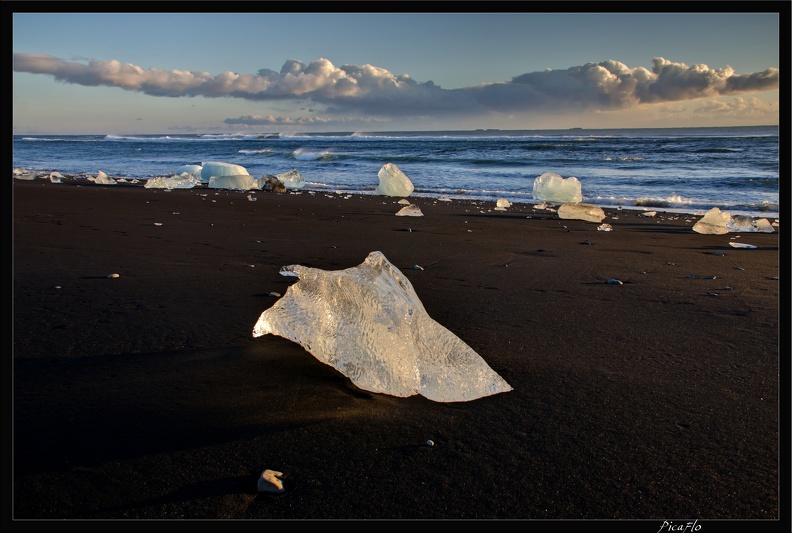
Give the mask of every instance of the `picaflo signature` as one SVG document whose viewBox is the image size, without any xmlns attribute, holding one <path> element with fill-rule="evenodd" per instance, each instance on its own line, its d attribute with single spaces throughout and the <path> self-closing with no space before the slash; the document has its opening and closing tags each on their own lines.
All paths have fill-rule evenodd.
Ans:
<svg viewBox="0 0 792 533">
<path fill-rule="evenodd" d="M 661 526 L 657 533 L 662 533 L 664 532 L 669 533 L 673 532 L 680 533 L 697 532 L 703 527 L 699 524 L 697 524 L 697 519 L 692 521 L 684 522 L 663 521 Z"/>
</svg>

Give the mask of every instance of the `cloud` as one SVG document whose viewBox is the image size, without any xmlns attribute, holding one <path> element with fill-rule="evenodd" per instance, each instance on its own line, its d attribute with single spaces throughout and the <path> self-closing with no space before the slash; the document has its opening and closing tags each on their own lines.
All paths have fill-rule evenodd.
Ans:
<svg viewBox="0 0 792 533">
<path fill-rule="evenodd" d="M 736 97 L 731 101 L 709 100 L 702 102 L 691 111 L 696 114 L 709 114 L 716 113 L 740 118 L 765 116 L 772 113 L 774 114 L 779 112 L 779 106 L 777 102 L 772 103 L 763 101 L 753 97 L 748 98 Z"/>
<path fill-rule="evenodd" d="M 355 117 L 347 118 L 325 118 L 316 116 L 308 117 L 276 117 L 272 115 L 265 116 L 255 115 L 247 115 L 234 118 L 227 118 L 223 122 L 229 125 L 254 126 L 259 126 L 263 125 L 270 126 L 274 125 L 278 126 L 285 125 L 322 125 L 352 123 L 369 122 L 376 122 L 377 120 L 369 117 L 365 118 L 359 118 Z"/>
<path fill-rule="evenodd" d="M 280 71 L 261 69 L 255 74 L 222 73 L 218 75 L 197 71 L 147 69 L 113 60 L 107 61 L 69 62 L 44 54 L 14 53 L 13 71 L 48 75 L 61 82 L 90 86 L 109 86 L 161 97 L 231 97 L 255 101 L 278 100 L 307 100 L 324 105 L 327 114 L 358 113 L 385 116 L 413 116 L 463 112 L 469 113 L 569 110 L 600 110 L 623 109 L 642 104 L 652 104 L 740 94 L 779 88 L 779 72 L 776 67 L 744 75 L 735 74 L 732 68 L 713 69 L 701 64 L 690 66 L 660 58 L 653 59 L 651 70 L 641 67 L 632 68 L 613 60 L 572 67 L 565 70 L 548 70 L 523 74 L 501 83 L 487 83 L 460 89 L 444 89 L 430 81 L 418 83 L 407 75 L 396 75 L 384 69 L 370 65 L 338 67 L 324 57 L 307 64 L 293 59 L 286 61 Z"/>
</svg>

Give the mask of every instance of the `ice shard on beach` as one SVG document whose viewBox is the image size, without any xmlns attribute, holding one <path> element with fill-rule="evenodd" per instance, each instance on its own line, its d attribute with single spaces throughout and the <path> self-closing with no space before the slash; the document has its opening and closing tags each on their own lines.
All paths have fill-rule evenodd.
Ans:
<svg viewBox="0 0 792 533">
<path fill-rule="evenodd" d="M 337 271 L 328 271 L 297 265 L 283 266 L 280 274 L 299 278 L 274 305 L 261 314 L 253 329 L 254 338 L 269 334 L 281 336 L 299 344 L 320 361 L 335 368 L 363 390 L 403 397 L 420 394 L 436 402 L 463 402 L 512 390 L 511 386 L 500 376 L 467 344 L 429 316 L 407 277 L 380 252 L 370 253 L 363 263 L 355 267 Z"/>
<path fill-rule="evenodd" d="M 705 215 L 692 227 L 693 231 L 703 234 L 722 234 L 744 232 L 755 232 L 772 233 L 775 231 L 771 223 L 765 218 L 755 218 L 745 215 L 736 215 L 732 216 L 728 211 L 721 211 L 719 208 L 715 207 L 705 213 Z"/>
<path fill-rule="evenodd" d="M 407 197 L 414 191 L 414 186 L 408 177 L 393 163 L 387 163 L 381 167 L 378 173 L 379 183 L 375 191 L 378 195 Z"/>
<path fill-rule="evenodd" d="M 221 162 L 204 162 L 201 166 L 201 180 L 208 183 L 212 177 L 228 176 L 247 175 L 249 174 L 246 168 L 239 165 Z"/>
<path fill-rule="evenodd" d="M 702 234 L 725 234 L 729 231 L 727 227 L 731 219 L 730 213 L 727 211 L 722 211 L 717 207 L 713 207 L 692 227 L 693 231 Z"/>
<path fill-rule="evenodd" d="M 411 204 L 407 204 L 396 213 L 396 216 L 408 216 L 419 217 L 423 216 L 421 209 L 417 205 Z"/>
<path fill-rule="evenodd" d="M 144 187 L 149 188 L 180 189 L 190 189 L 196 187 L 201 179 L 194 174 L 187 172 L 185 172 L 180 174 L 169 177 L 156 177 L 146 180 Z"/>
<path fill-rule="evenodd" d="M 284 173 L 278 174 L 275 177 L 282 182 L 286 189 L 299 189 L 304 187 L 306 183 L 303 177 L 296 168 Z"/>
<path fill-rule="evenodd" d="M 757 232 L 772 233 L 774 232 L 774 228 L 766 218 L 755 218 L 745 215 L 734 215 L 727 224 L 726 227 L 729 232 Z"/>
<path fill-rule="evenodd" d="M 564 178 L 556 173 L 550 172 L 546 172 L 535 178 L 533 186 L 532 195 L 534 199 L 554 203 L 577 203 L 582 201 L 582 189 L 580 181 L 575 177 Z"/>
<path fill-rule="evenodd" d="M 557 215 L 562 219 L 576 219 L 590 222 L 599 223 L 606 217 L 605 212 L 598 206 L 592 204 L 582 203 L 567 203 L 560 206 L 557 211 Z"/>
<path fill-rule="evenodd" d="M 99 171 L 97 175 L 93 180 L 95 184 L 106 185 L 114 185 L 117 183 L 116 180 L 110 177 L 105 173 L 103 171 Z"/>
</svg>

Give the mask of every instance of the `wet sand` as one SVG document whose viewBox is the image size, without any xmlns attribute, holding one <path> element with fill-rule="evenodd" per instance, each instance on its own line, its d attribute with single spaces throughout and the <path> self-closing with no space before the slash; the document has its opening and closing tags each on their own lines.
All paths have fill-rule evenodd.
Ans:
<svg viewBox="0 0 792 533">
<path fill-rule="evenodd" d="M 556 213 L 520 203 L 496 212 L 494 203 L 410 198 L 424 217 L 398 217 L 398 198 L 299 193 L 245 192 L 202 189 L 168 191 L 129 185 L 104 186 L 13 180 L 13 472 L 12 519 L 20 521 L 49 519 L 82 520 L 328 520 L 645 520 L 653 533 L 666 521 L 760 520 L 756 527 L 777 525 L 788 517 L 781 509 L 779 321 L 780 264 L 779 232 L 703 235 L 690 230 L 697 216 L 661 212 L 648 218 L 633 210 L 607 210 L 611 232 L 598 231 L 596 223 L 559 219 Z M 280 267 L 294 263 L 332 271 L 356 266 L 376 249 L 407 276 L 431 317 L 469 344 L 514 390 L 464 403 L 438 403 L 419 396 L 403 398 L 363 391 L 295 343 L 276 336 L 251 337 L 256 319 L 296 280 L 278 275 Z M 283 473 L 284 493 L 258 492 L 257 479 L 265 468 Z M 735 249 L 729 242 L 753 243 L 756 249 Z M 788 315 L 781 334 L 788 339 Z"/>
</svg>

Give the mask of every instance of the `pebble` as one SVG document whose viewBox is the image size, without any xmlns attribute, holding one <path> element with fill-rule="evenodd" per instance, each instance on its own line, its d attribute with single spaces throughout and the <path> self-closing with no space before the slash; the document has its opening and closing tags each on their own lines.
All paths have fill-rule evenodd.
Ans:
<svg viewBox="0 0 792 533">
<path fill-rule="evenodd" d="M 426 445 L 430 447 L 432 447 L 436 444 L 430 439 L 426 441 Z"/>
<path fill-rule="evenodd" d="M 617 279 L 613 279 L 613 278 L 607 281 L 608 284 L 618 285 L 622 285 L 623 283 L 623 282 Z"/>
<path fill-rule="evenodd" d="M 414 270 L 424 270 L 424 268 L 419 265 L 416 264 L 412 266 L 413 271 Z"/>
<path fill-rule="evenodd" d="M 120 275 L 118 273 L 115 273 L 108 275 L 108 278 L 114 279 L 116 278 L 120 278 Z"/>
</svg>

